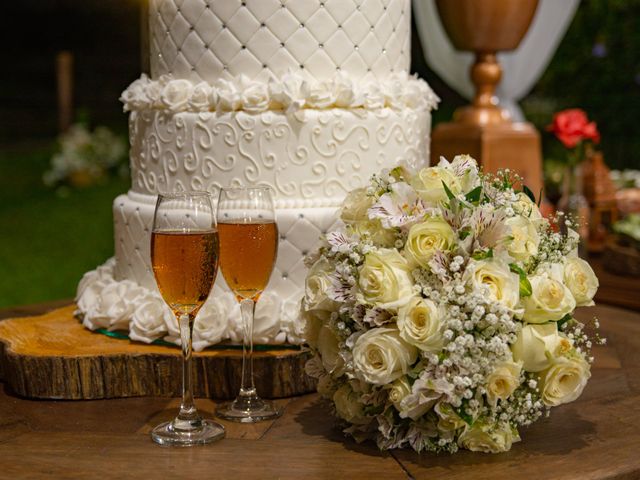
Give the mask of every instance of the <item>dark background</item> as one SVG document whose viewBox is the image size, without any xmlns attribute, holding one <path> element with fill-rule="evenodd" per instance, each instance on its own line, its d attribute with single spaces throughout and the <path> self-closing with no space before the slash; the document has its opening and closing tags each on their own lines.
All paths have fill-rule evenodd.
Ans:
<svg viewBox="0 0 640 480">
<path fill-rule="evenodd" d="M 82 118 L 87 118 L 94 124 L 107 124 L 125 133 L 126 118 L 118 101 L 119 93 L 140 74 L 140 0 L 25 0 L 3 4 L 3 27 L 0 31 L 0 42 L 6 49 L 2 56 L 5 67 L 0 79 L 0 145 L 23 139 L 49 139 L 56 135 L 56 113 L 54 59 L 56 52 L 66 49 L 75 54 L 75 104 Z M 540 128 L 549 122 L 553 111 L 568 107 L 582 107 L 596 121 L 603 135 L 602 148 L 608 163 L 616 167 L 636 166 L 640 144 L 640 0 L 585 0 L 581 4 L 568 32 L 545 74 L 522 104 L 527 117 Z M 448 119 L 453 109 L 464 101 L 429 70 L 424 61 L 418 39 L 414 33 L 412 69 L 429 82 L 443 100 L 435 121 Z"/>
</svg>

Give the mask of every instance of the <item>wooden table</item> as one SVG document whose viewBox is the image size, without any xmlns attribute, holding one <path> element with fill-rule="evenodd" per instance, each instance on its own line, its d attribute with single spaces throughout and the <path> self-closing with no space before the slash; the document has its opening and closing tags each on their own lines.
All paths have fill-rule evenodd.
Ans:
<svg viewBox="0 0 640 480">
<path fill-rule="evenodd" d="M 0 478 L 22 479 L 71 478 L 83 479 L 96 478 L 227 478 L 240 479 L 263 478 L 303 479 L 323 478 L 436 479 L 634 479 L 640 478 L 640 314 L 608 306 L 600 306 L 578 312 L 578 317 L 585 320 L 596 314 L 601 320 L 603 334 L 608 337 L 609 346 L 596 349 L 597 359 L 589 386 L 578 401 L 553 410 L 551 417 L 521 431 L 522 441 L 505 454 L 492 455 L 463 452 L 454 456 L 415 453 L 407 450 L 379 453 L 373 444 L 358 445 L 334 429 L 329 407 L 314 394 L 280 401 L 286 409 L 284 416 L 275 422 L 244 426 L 227 423 L 227 438 L 213 445 L 186 449 L 163 448 L 153 444 L 148 435 L 150 428 L 162 420 L 171 418 L 177 410 L 178 401 L 159 398 L 142 398 L 90 401 L 36 401 L 17 398 L 0 383 Z M 22 314 L 35 315 L 61 303 L 0 311 L 0 319 Z M 215 403 L 205 398 L 196 402 L 203 413 L 211 414 Z"/>
</svg>

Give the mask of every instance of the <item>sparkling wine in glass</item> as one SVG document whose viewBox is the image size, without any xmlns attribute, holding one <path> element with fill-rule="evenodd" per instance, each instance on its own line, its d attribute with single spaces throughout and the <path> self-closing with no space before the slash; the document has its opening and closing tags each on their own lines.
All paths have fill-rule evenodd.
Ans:
<svg viewBox="0 0 640 480">
<path fill-rule="evenodd" d="M 273 403 L 260 398 L 257 394 L 253 378 L 253 327 L 255 306 L 268 282 L 274 266 L 278 244 L 278 235 L 271 189 L 267 187 L 241 187 L 220 189 L 218 205 L 218 229 L 220 241 L 220 267 L 226 282 L 235 295 L 240 304 L 243 326 L 243 356 L 241 386 L 239 394 L 234 401 L 220 405 L 216 410 L 216 415 L 225 419 L 245 423 L 249 423 L 276 418 L 283 413 Z"/>
<path fill-rule="evenodd" d="M 183 362 L 183 381 L 182 400 L 179 412 L 175 419 L 156 426 L 151 433 L 153 441 L 163 445 L 188 446 L 209 443 L 225 437 L 225 430 L 220 424 L 202 418 L 197 411 L 193 401 L 192 384 L 192 329 L 196 315 L 208 297 L 216 278 L 219 254 L 219 244 L 215 213 L 210 194 L 203 192 L 183 192 L 159 195 L 155 209 L 151 242 L 151 260 L 156 283 L 163 298 L 175 315 L 180 332 Z"/>
</svg>

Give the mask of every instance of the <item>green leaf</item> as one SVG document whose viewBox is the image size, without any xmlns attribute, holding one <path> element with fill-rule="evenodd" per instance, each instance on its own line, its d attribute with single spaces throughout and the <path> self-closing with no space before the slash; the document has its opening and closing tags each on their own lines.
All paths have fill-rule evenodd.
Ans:
<svg viewBox="0 0 640 480">
<path fill-rule="evenodd" d="M 475 251 L 472 255 L 473 260 L 481 260 L 489 258 L 493 258 L 493 249 L 490 248 L 486 250 L 479 250 Z"/>
<path fill-rule="evenodd" d="M 515 263 L 511 263 L 509 266 L 511 271 L 519 275 L 519 291 L 520 297 L 529 297 L 532 293 L 532 288 L 531 284 L 528 279 L 525 271 Z"/>
<path fill-rule="evenodd" d="M 559 320 L 557 322 L 557 326 L 558 330 L 560 330 L 564 324 L 568 323 L 570 321 L 574 319 L 570 313 L 568 314 L 567 314 Z"/>
<path fill-rule="evenodd" d="M 471 229 L 468 227 L 466 227 L 458 232 L 458 235 L 461 241 L 467 238 L 471 233 Z"/>
<path fill-rule="evenodd" d="M 533 193 L 526 185 L 523 185 L 522 190 L 523 188 L 523 191 L 531 200 L 535 205 L 536 202 L 535 196 Z"/>
<path fill-rule="evenodd" d="M 444 181 L 441 181 L 444 188 L 446 194 L 450 201 L 455 199 L 455 196 L 451 191 L 447 185 Z"/>
<path fill-rule="evenodd" d="M 467 414 L 464 408 L 464 403 L 463 406 L 454 409 L 455 412 L 467 425 L 472 426 L 474 422 L 473 423 L 473 418 L 471 415 Z"/>
<path fill-rule="evenodd" d="M 465 197 L 467 201 L 473 203 L 477 205 L 479 202 L 481 197 L 482 191 L 482 186 L 478 186 L 466 194 Z"/>
</svg>

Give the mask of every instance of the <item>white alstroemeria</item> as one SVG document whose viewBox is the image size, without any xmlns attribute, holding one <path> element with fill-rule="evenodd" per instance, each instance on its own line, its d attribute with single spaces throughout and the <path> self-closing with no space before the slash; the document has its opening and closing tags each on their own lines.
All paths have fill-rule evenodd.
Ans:
<svg viewBox="0 0 640 480">
<path fill-rule="evenodd" d="M 425 213 L 426 207 L 424 203 L 413 188 L 404 182 L 397 182 L 390 186 L 391 192 L 383 194 L 373 206 L 368 211 L 369 219 L 380 219 L 383 227 L 386 228 L 401 227 L 417 221 L 423 217 Z"/>
<path fill-rule="evenodd" d="M 450 163 L 442 156 L 438 165 L 438 166 L 446 168 L 452 172 L 457 177 L 463 193 L 467 193 L 480 185 L 479 171 L 477 163 L 475 159 L 468 155 L 456 155 L 451 163 Z"/>
</svg>

